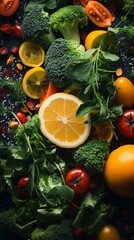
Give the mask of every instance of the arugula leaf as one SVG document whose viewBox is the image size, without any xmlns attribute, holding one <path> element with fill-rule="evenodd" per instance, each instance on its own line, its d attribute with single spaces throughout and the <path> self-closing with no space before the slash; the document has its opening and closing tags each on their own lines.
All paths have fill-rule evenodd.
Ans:
<svg viewBox="0 0 134 240">
<path fill-rule="evenodd" d="M 84 103 L 80 105 L 77 111 L 76 115 L 81 116 L 87 113 L 92 110 L 98 110 L 98 120 L 108 120 L 113 121 L 121 114 L 122 110 L 122 105 L 118 106 L 118 111 L 115 111 L 114 106 L 114 101 L 116 93 L 116 89 L 114 85 L 113 74 L 115 74 L 115 70 L 116 63 L 120 58 L 115 54 L 104 51 L 99 46 L 98 48 L 89 50 L 86 52 L 85 57 L 81 62 L 77 63 L 70 64 L 67 69 L 67 77 L 69 77 L 75 82 L 81 85 L 82 90 L 79 92 L 78 96 Z"/>
</svg>

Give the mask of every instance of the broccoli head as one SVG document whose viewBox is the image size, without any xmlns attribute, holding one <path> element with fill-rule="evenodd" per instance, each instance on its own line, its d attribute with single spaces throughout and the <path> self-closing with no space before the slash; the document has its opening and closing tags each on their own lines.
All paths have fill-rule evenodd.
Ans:
<svg viewBox="0 0 134 240">
<path fill-rule="evenodd" d="M 31 240 L 73 240 L 73 229 L 71 220 L 67 219 L 63 219 L 62 221 L 56 224 L 49 225 L 46 229 L 41 228 L 37 227 L 32 233 L 31 236 Z"/>
<path fill-rule="evenodd" d="M 25 208 L 21 207 L 23 208 L 13 208 L 0 213 L 0 229 L 2 229 L 13 233 L 21 237 L 26 237 L 26 238 L 30 237 L 31 234 L 33 230 L 37 226 L 37 222 L 36 219 L 32 219 L 31 215 L 28 213 L 27 208 L 23 207 Z"/>
<path fill-rule="evenodd" d="M 82 166 L 87 169 L 88 169 L 92 176 L 98 176 L 103 173 L 103 172 L 105 161 L 110 151 L 110 146 L 108 142 L 97 140 L 89 140 L 89 141 L 78 147 L 75 151 L 73 156 L 76 163 L 76 165 Z"/>
<path fill-rule="evenodd" d="M 36 41 L 37 42 L 40 44 L 45 46 L 46 47 L 50 46 L 54 41 L 56 38 L 56 37 L 52 31 L 49 21 L 49 16 L 48 12 L 45 12 L 41 7 L 37 5 L 36 8 L 33 9 L 33 8 L 25 15 L 22 21 L 21 27 L 24 40 Z"/>
<path fill-rule="evenodd" d="M 77 41 L 79 44 L 80 42 L 80 34 L 79 29 L 82 28 L 88 24 L 88 18 L 85 12 L 85 8 L 80 5 L 70 5 L 63 7 L 58 10 L 52 14 L 51 14 L 50 18 L 50 22 L 51 26 L 54 31 L 58 31 L 62 34 L 65 39 L 69 39 Z"/>
<path fill-rule="evenodd" d="M 44 66 L 47 72 L 48 78 L 54 85 L 60 88 L 66 87 L 70 85 L 72 83 L 70 77 L 69 79 L 66 75 L 67 66 L 72 63 L 81 61 L 83 58 L 85 53 L 85 49 L 83 45 L 79 45 L 76 41 L 63 39 L 64 38 L 58 38 L 60 39 L 56 39 L 52 45 L 51 45 L 46 53 L 45 61 Z"/>
</svg>

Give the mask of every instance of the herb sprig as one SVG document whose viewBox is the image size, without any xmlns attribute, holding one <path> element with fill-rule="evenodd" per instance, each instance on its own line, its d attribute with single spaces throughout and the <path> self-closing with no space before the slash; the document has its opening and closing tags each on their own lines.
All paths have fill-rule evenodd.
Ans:
<svg viewBox="0 0 134 240">
<path fill-rule="evenodd" d="M 80 98 L 85 102 L 79 106 L 77 113 L 77 116 L 81 116 L 92 110 L 97 110 L 99 114 L 98 120 L 110 120 L 111 124 L 122 112 L 122 105 L 115 106 L 114 100 L 116 93 L 116 89 L 114 85 L 113 74 L 115 74 L 115 64 L 112 64 L 119 60 L 119 57 L 116 55 L 102 50 L 100 46 L 97 48 L 91 49 L 86 52 L 84 61 L 79 63 L 78 64 L 74 63 L 68 67 L 67 71 L 67 75 L 70 75 L 74 81 L 82 85 L 82 89 L 79 94 L 79 98 Z"/>
</svg>

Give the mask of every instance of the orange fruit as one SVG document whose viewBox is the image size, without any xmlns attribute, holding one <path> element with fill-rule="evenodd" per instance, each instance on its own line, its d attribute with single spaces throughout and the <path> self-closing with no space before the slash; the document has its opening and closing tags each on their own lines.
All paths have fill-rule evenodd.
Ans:
<svg viewBox="0 0 134 240">
<path fill-rule="evenodd" d="M 87 114 L 81 117 L 76 117 L 76 112 L 79 106 L 83 103 L 80 99 L 73 95 L 65 93 L 56 93 L 50 96 L 45 100 L 42 103 L 38 113 L 41 125 L 40 126 L 41 131 L 45 137 L 58 146 L 62 147 L 63 148 L 74 148 L 82 144 L 88 137 L 91 129 L 90 116 L 91 115 Z"/>
<path fill-rule="evenodd" d="M 134 197 L 134 145 L 130 144 L 126 144 L 126 145 L 121 146 L 111 152 L 109 156 L 106 161 L 104 171 L 104 176 L 107 186 L 115 193 L 123 197 L 129 198 Z"/>
<path fill-rule="evenodd" d="M 102 121 L 104 122 L 100 122 L 95 125 L 93 129 L 93 138 L 104 141 L 108 141 L 106 142 L 110 143 L 114 135 L 114 132 L 112 127 L 109 121 Z"/>
<path fill-rule="evenodd" d="M 44 93 L 44 92 L 48 86 L 48 81 L 46 72 L 44 68 L 40 67 L 34 67 L 26 72 L 22 80 L 22 87 L 24 91 L 27 96 L 33 99 L 39 99 Z"/>
<path fill-rule="evenodd" d="M 106 31 L 102 30 L 95 30 L 91 32 L 86 36 L 85 42 L 85 46 L 86 50 L 93 48 L 97 46 L 101 37 L 105 34 L 106 34 Z"/>
<path fill-rule="evenodd" d="M 104 225 L 99 233 L 98 238 L 98 240 L 121 240 L 121 237 L 118 230 L 112 225 L 107 225 L 109 224 L 105 225 Z"/>
<path fill-rule="evenodd" d="M 43 64 L 44 60 L 45 54 L 44 50 L 39 44 L 27 41 L 26 41 L 22 43 L 19 49 L 19 56 L 21 61 L 25 66 L 32 67 L 41 66 Z"/>
<path fill-rule="evenodd" d="M 126 107 L 131 107 L 134 103 L 134 86 L 133 84 L 128 78 L 124 77 L 120 77 L 115 80 L 115 87 L 117 88 L 116 99 L 115 99 L 117 103 L 118 104 L 122 104 Z"/>
</svg>

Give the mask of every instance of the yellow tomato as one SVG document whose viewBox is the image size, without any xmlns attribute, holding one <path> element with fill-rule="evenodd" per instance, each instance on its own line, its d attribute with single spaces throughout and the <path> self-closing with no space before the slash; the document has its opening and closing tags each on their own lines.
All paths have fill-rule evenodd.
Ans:
<svg viewBox="0 0 134 240">
<path fill-rule="evenodd" d="M 121 237 L 117 229 L 112 225 L 105 225 L 101 230 L 98 236 L 98 240 L 121 240 Z"/>
<path fill-rule="evenodd" d="M 133 84 L 128 78 L 124 77 L 120 77 L 115 80 L 115 87 L 117 88 L 116 99 L 117 104 L 122 104 L 126 107 L 131 107 L 134 103 L 134 86 Z"/>
</svg>

